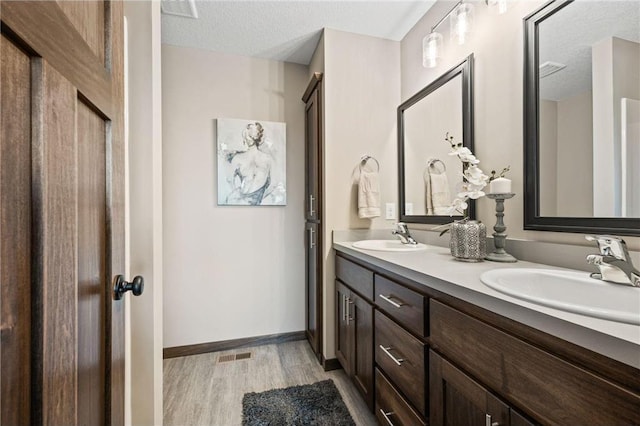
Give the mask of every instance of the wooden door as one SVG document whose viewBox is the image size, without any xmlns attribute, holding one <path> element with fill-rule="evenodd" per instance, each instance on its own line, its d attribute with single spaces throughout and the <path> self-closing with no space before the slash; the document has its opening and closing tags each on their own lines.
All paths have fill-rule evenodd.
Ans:
<svg viewBox="0 0 640 426">
<path fill-rule="evenodd" d="M 474 426 L 499 425 L 532 426 L 530 422 L 460 370 L 434 352 L 430 351 L 429 371 L 430 375 L 430 425 L 437 426 Z"/>
<path fill-rule="evenodd" d="M 321 161 L 322 159 L 322 124 L 321 119 L 322 115 L 321 104 L 322 73 L 315 73 L 307 88 L 303 97 L 305 104 L 305 143 L 306 147 L 305 154 L 305 166 L 306 174 L 305 185 L 306 189 L 305 200 L 305 219 L 309 221 L 320 221 L 322 218 L 321 213 L 322 191 L 321 193 L 322 165 Z"/>
<path fill-rule="evenodd" d="M 113 301 L 112 278 L 124 271 L 123 21 L 122 3 L 115 1 L 2 1 L 0 5 L 1 31 L 1 114 L 0 164 L 1 168 L 0 276 L 2 336 L 0 350 L 0 424 L 102 425 L 124 423 L 124 370 L 123 301 Z"/>
<path fill-rule="evenodd" d="M 351 292 L 349 308 L 348 317 L 349 322 L 352 329 L 352 342 L 353 348 L 352 352 L 353 360 L 352 364 L 353 368 L 353 381 L 365 400 L 369 408 L 373 410 L 374 404 L 374 372 L 373 367 L 374 363 L 373 356 L 373 306 L 355 293 Z"/>
<path fill-rule="evenodd" d="M 306 257 L 306 277 L 305 288 L 306 298 L 305 302 L 306 310 L 306 334 L 312 348 L 319 360 L 323 363 L 322 348 L 323 273 L 322 202 L 322 141 L 321 86 L 322 74 L 315 73 L 304 94 L 302 99 L 305 103 L 305 199 L 306 240 L 307 244 Z"/>
<path fill-rule="evenodd" d="M 318 287 L 322 284 L 318 282 L 319 257 L 318 242 L 318 223 L 306 222 L 306 236 L 305 241 L 306 245 L 305 258 L 306 283 L 305 288 L 305 304 L 306 335 L 314 352 L 318 355 L 321 353 L 320 343 L 321 341 L 321 324 L 318 320 L 318 316 L 322 314 L 318 312 Z"/>
<path fill-rule="evenodd" d="M 349 306 L 351 291 L 339 281 L 335 281 L 336 295 L 336 357 L 342 366 L 346 374 L 350 377 L 352 370 L 352 343 L 351 345 L 352 335 L 351 328 L 349 325 Z"/>
</svg>

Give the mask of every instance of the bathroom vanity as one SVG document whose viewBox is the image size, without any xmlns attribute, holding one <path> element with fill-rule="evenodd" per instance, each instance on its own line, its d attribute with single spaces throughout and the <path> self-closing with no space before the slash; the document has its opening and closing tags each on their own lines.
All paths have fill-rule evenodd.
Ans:
<svg viewBox="0 0 640 426">
<path fill-rule="evenodd" d="M 533 424 L 592 425 L 640 424 L 640 326 L 597 319 L 512 300 L 483 285 L 479 278 L 482 272 L 506 266 L 490 262 L 467 264 L 453 261 L 447 249 L 436 247 L 414 253 L 394 253 L 355 249 L 350 242 L 334 242 L 336 281 L 336 350 L 338 359 L 382 425 L 529 425 Z M 543 267 L 529 262 L 519 262 L 519 267 Z"/>
</svg>

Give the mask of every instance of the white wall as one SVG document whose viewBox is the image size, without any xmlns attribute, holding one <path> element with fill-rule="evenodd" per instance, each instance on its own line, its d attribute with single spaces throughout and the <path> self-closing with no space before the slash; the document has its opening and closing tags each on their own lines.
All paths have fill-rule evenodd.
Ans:
<svg viewBox="0 0 640 426">
<path fill-rule="evenodd" d="M 162 153 L 161 93 L 160 8 L 159 2 L 126 2 L 124 11 L 128 25 L 128 116 L 129 197 L 129 245 L 130 249 L 129 268 L 130 278 L 141 274 L 145 280 L 144 294 L 139 297 L 127 296 L 130 307 L 131 355 L 128 369 L 131 373 L 130 412 L 126 414 L 132 425 L 162 425 L 162 293 L 163 289 L 162 246 Z"/>
<path fill-rule="evenodd" d="M 475 2 L 475 30 L 468 43 L 462 46 L 454 45 L 448 41 L 448 22 L 438 28 L 445 34 L 444 55 L 439 65 L 432 69 L 422 68 L 421 49 L 422 38 L 430 32 L 432 27 L 456 2 L 439 0 L 404 38 L 401 44 L 402 99 L 405 100 L 470 54 L 474 52 L 475 140 L 475 153 L 481 161 L 480 166 L 483 170 L 501 169 L 508 165 L 512 166 L 508 176 L 512 181 L 512 189 L 517 194 L 514 198 L 505 202 L 505 220 L 510 238 L 589 245 L 582 234 L 530 231 L 523 231 L 523 56 L 524 52 L 523 31 L 523 18 L 546 2 L 535 0 L 509 2 L 509 9 L 505 15 L 495 15 L 481 2 Z M 478 218 L 492 227 L 495 222 L 495 203 L 485 197 L 478 201 Z M 624 237 L 629 246 L 637 250 L 640 246 L 640 238 Z"/>
<path fill-rule="evenodd" d="M 165 290 L 164 295 L 164 347 L 170 347 L 304 330 L 304 226 L 303 222 L 304 176 L 304 105 L 301 98 L 308 82 L 307 66 L 218 53 L 202 50 L 162 45 L 163 129 L 163 189 Z M 215 118 L 236 118 L 287 122 L 287 207 L 217 206 L 216 175 Z"/>
<path fill-rule="evenodd" d="M 400 59 L 399 42 L 396 42 L 329 29 L 325 29 L 323 38 L 324 48 L 324 61 L 317 59 L 311 66 L 324 65 L 324 93 L 325 143 L 324 162 L 325 166 L 324 185 L 325 196 L 324 211 L 324 308 L 323 354 L 327 358 L 335 358 L 334 323 L 335 310 L 334 297 L 334 257 L 331 247 L 331 232 L 335 229 L 362 228 L 387 228 L 394 220 L 388 221 L 383 218 L 359 219 L 357 215 L 357 192 L 352 180 L 352 174 L 362 155 L 367 154 L 374 156 L 380 163 L 380 193 L 383 216 L 385 202 L 397 203 L 396 109 L 400 102 Z M 318 70 L 310 68 L 310 72 Z"/>
</svg>

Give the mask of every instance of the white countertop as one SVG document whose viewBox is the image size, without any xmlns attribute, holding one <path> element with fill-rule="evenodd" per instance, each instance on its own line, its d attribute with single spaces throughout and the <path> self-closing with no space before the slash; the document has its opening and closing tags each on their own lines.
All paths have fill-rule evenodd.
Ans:
<svg viewBox="0 0 640 426">
<path fill-rule="evenodd" d="M 352 241 L 333 241 L 333 248 L 337 251 L 345 253 L 434 289 L 474 304 L 478 306 L 606 356 L 640 369 L 640 326 L 599 319 L 563 311 L 531 303 L 505 295 L 488 287 L 481 282 L 480 275 L 485 271 L 501 268 L 529 268 L 562 269 L 557 267 L 523 261 L 512 263 L 485 262 L 471 263 L 457 261 L 450 254 L 450 249 L 431 245 L 426 251 L 406 252 L 388 252 L 359 249 L 352 246 Z"/>
</svg>

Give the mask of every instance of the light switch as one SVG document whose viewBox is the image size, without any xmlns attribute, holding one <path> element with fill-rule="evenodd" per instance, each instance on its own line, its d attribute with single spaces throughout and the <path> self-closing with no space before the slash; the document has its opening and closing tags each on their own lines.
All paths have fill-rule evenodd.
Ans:
<svg viewBox="0 0 640 426">
<path fill-rule="evenodd" d="M 396 218 L 396 208 L 395 203 L 386 203 L 386 210 L 385 208 L 386 213 L 385 218 L 388 220 L 395 220 Z"/>
<path fill-rule="evenodd" d="M 413 215 L 413 203 L 409 202 L 405 203 L 405 215 Z"/>
</svg>

